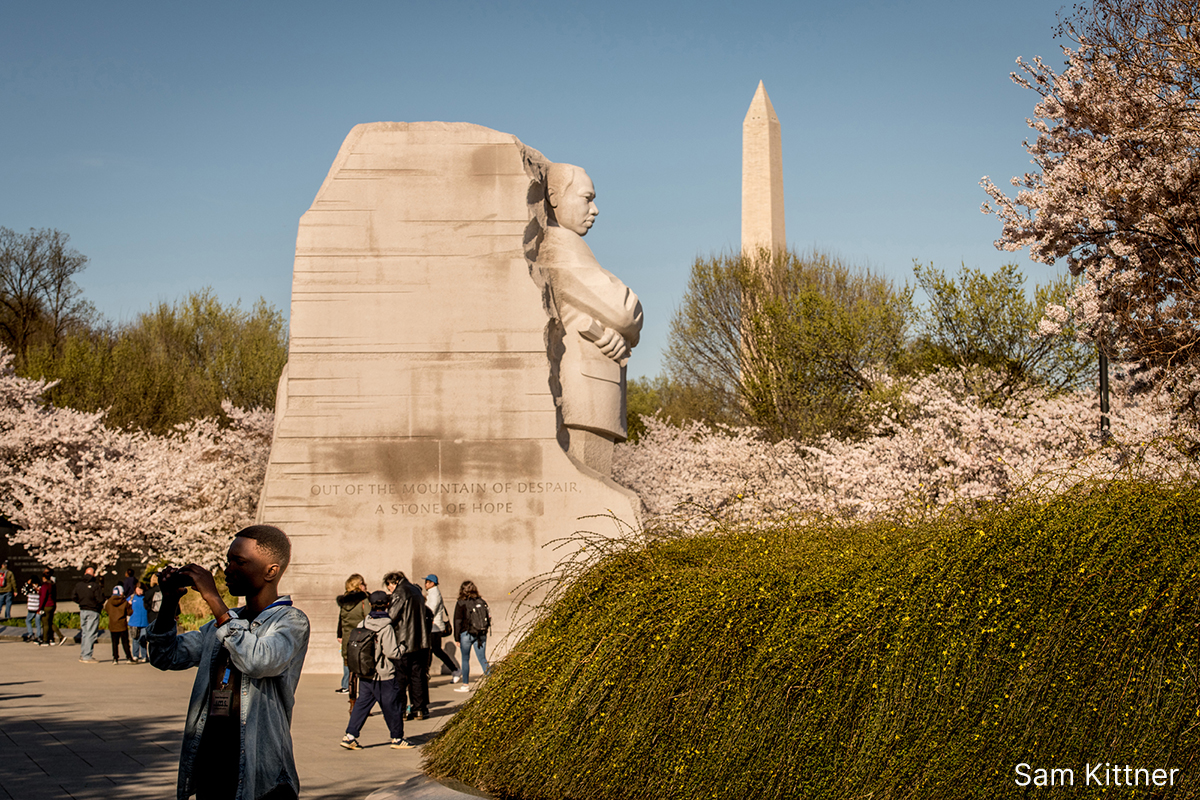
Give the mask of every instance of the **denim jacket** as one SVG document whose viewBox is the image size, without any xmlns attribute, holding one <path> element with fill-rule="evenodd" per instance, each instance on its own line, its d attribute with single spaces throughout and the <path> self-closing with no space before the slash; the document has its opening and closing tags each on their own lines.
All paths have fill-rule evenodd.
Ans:
<svg viewBox="0 0 1200 800">
<path fill-rule="evenodd" d="M 240 695 L 241 741 L 237 800 L 255 800 L 283 782 L 299 792 L 299 782 L 293 756 L 290 724 L 295 692 L 307 649 L 310 631 L 308 618 L 284 596 L 250 623 L 237 617 L 244 609 L 230 611 L 233 618 L 218 628 L 214 620 L 198 631 L 176 634 L 174 627 L 164 634 L 151 628 L 149 635 L 150 662 L 161 670 L 179 670 L 198 667 L 186 718 L 177 791 L 177 800 L 186 800 L 193 792 L 193 768 L 207 716 L 212 660 L 223 646 L 229 653 L 232 664 L 243 673 Z"/>
</svg>

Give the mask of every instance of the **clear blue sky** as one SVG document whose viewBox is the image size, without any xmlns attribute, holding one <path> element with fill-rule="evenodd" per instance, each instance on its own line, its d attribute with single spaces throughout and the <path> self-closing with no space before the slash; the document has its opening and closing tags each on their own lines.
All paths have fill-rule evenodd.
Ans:
<svg viewBox="0 0 1200 800">
<path fill-rule="evenodd" d="M 15 229 L 58 227 L 91 262 L 79 283 L 107 317 L 121 320 L 207 285 L 224 301 L 250 304 L 260 295 L 288 314 L 296 229 L 348 130 L 361 121 L 469 121 L 513 134 L 551 159 L 581 164 L 595 180 L 601 214 L 587 240 L 602 262 L 642 297 L 647 329 L 630 365 L 630 375 L 657 374 L 670 316 L 680 302 L 694 258 L 739 245 L 741 123 L 758 81 L 764 81 L 782 125 L 787 232 L 793 247 L 826 249 L 904 282 L 915 259 L 953 270 L 961 262 L 988 270 L 1015 259 L 1032 279 L 1044 280 L 1056 272 L 993 248 L 1000 222 L 979 212 L 983 174 L 1000 184 L 1030 168 L 1022 144 L 1036 96 L 1008 81 L 1017 56 L 1062 60 L 1052 33 L 1058 4 L 1026 0 L 995 3 L 931 0 L 896 1 L 507 3 L 503 2 L 210 2 L 198 3 L 11 2 L 0 6 L 0 225 Z"/>
</svg>

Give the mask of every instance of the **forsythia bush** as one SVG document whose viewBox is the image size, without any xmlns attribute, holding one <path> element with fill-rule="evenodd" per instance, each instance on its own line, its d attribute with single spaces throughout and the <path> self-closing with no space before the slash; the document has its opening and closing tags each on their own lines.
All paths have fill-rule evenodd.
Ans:
<svg viewBox="0 0 1200 800">
<path fill-rule="evenodd" d="M 501 797 L 553 800 L 743 798 L 881 798 L 923 800 L 1024 797 L 1017 765 L 1073 768 L 1075 792 L 1084 787 L 1086 765 L 1098 762 L 1177 770 L 1175 785 L 1153 796 L 1200 797 L 1200 606 L 1194 589 L 1200 579 L 1200 486 L 1126 481 L 1081 483 L 1050 500 L 1016 499 L 910 525 L 891 521 L 731 526 L 708 535 L 672 536 L 610 551 L 565 589 L 425 752 L 429 772 L 467 782 Z M 1147 797 L 1146 791 L 1109 784 L 1105 797 Z"/>
</svg>

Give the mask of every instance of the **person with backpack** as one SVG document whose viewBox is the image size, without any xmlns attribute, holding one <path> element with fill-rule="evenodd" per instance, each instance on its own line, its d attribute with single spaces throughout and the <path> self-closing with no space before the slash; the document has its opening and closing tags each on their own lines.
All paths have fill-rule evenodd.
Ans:
<svg viewBox="0 0 1200 800">
<path fill-rule="evenodd" d="M 409 749 L 415 745 L 404 739 L 404 722 L 394 680 L 398 661 L 404 655 L 388 613 L 392 598 L 384 591 L 375 591 L 369 596 L 371 610 L 365 619 L 345 637 L 347 648 L 347 662 L 350 669 L 359 679 L 358 697 L 353 707 L 341 746 L 350 750 L 363 749 L 357 738 L 375 703 L 379 704 L 391 737 L 390 748 L 395 749 Z"/>
<path fill-rule="evenodd" d="M 473 649 L 485 676 L 489 671 L 489 665 L 486 658 L 486 635 L 491 626 L 490 613 L 486 601 L 482 599 L 475 584 L 467 579 L 461 585 L 454 615 L 453 633 L 459 639 L 461 648 L 461 667 L 462 685 L 454 690 L 458 692 L 470 692 L 469 662 L 470 653 Z"/>
<path fill-rule="evenodd" d="M 344 694 L 349 693 L 351 672 L 347 660 L 347 636 L 366 617 L 370 610 L 368 591 L 364 577 L 354 572 L 345 582 L 345 593 L 335 598 L 339 608 L 339 619 L 337 629 L 337 637 L 343 657 L 343 675 L 340 688 L 334 691 Z"/>
</svg>

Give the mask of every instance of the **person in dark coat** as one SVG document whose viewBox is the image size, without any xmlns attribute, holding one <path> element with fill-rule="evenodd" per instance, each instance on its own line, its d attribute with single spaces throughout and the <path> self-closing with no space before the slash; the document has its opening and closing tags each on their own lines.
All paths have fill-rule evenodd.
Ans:
<svg viewBox="0 0 1200 800">
<path fill-rule="evenodd" d="M 133 595 L 136 586 L 138 582 L 133 568 L 128 568 L 120 583 L 123 592 L 123 596 L 127 599 Z"/>
<path fill-rule="evenodd" d="M 73 593 L 73 600 L 79 605 L 81 624 L 81 646 L 80 661 L 84 663 L 98 663 L 93 656 L 94 646 L 98 638 L 100 613 L 107 599 L 102 583 L 95 575 L 96 569 L 94 565 L 88 565 L 85 569 L 83 579 L 76 584 Z"/>
<path fill-rule="evenodd" d="M 42 621 L 42 646 L 52 646 L 56 643 L 61 644 L 67 641 L 58 629 L 55 623 L 56 603 L 54 578 L 52 569 L 46 569 L 42 575 L 42 579 L 39 589 L 39 602 L 38 615 Z"/>
<path fill-rule="evenodd" d="M 407 580 L 403 572 L 395 571 L 384 576 L 384 586 L 392 596 L 388 615 L 396 629 L 398 642 L 403 653 L 396 670 L 397 695 L 400 713 L 404 713 L 404 699 L 407 693 L 414 718 L 428 719 L 427 651 L 431 646 L 430 629 L 423 595 L 420 589 Z"/>
</svg>

